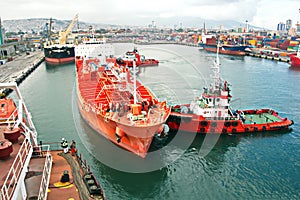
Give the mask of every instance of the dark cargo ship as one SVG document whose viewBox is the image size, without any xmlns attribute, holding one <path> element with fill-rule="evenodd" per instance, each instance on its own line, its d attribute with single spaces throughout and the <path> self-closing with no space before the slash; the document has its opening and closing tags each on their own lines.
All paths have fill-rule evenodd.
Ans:
<svg viewBox="0 0 300 200">
<path fill-rule="evenodd" d="M 68 44 L 62 45 L 57 44 L 57 45 L 44 46 L 44 53 L 46 62 L 51 63 L 59 63 L 57 64 L 64 63 L 72 62 L 75 60 L 74 45 L 72 44 Z"/>
</svg>

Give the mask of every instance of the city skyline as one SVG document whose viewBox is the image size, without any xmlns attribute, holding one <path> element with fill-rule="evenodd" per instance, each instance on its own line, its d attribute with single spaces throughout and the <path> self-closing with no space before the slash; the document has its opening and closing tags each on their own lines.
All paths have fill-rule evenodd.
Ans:
<svg viewBox="0 0 300 200">
<path fill-rule="evenodd" d="M 13 0 L 1 3 L 0 11 L 2 20 L 36 18 L 48 18 L 52 17 L 57 19 L 70 20 L 78 13 L 80 21 L 95 23 L 112 24 L 133 26 L 131 25 L 145 26 L 155 21 L 157 26 L 166 26 L 170 18 L 170 26 L 174 25 L 172 19 L 177 19 L 178 25 L 182 23 L 183 26 L 187 26 L 183 19 L 189 18 L 195 18 L 211 20 L 234 20 L 242 23 L 246 22 L 254 26 L 275 30 L 280 22 L 286 23 L 286 20 L 291 19 L 293 28 L 300 19 L 299 9 L 300 7 L 297 0 L 289 0 L 285 1 L 273 0 L 211 0 L 187 0 L 182 3 L 178 0 L 168 1 L 164 1 L 152 0 L 151 3 L 134 0 L 122 1 L 118 0 L 114 0 L 102 2 L 97 1 L 92 4 L 82 0 L 65 0 L 61 7 L 61 1 L 57 0 L 48 1 L 28 0 Z M 179 20 L 183 20 L 183 23 Z"/>
</svg>

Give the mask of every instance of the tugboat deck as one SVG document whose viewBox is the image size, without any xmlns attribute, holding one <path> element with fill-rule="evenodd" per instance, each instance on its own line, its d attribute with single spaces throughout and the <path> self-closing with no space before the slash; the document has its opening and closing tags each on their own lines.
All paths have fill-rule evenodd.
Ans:
<svg viewBox="0 0 300 200">
<path fill-rule="evenodd" d="M 280 122 L 283 120 L 269 113 L 263 113 L 261 114 L 245 114 L 245 119 L 244 124 L 264 124 L 272 122 L 276 122 L 276 121 Z"/>
</svg>

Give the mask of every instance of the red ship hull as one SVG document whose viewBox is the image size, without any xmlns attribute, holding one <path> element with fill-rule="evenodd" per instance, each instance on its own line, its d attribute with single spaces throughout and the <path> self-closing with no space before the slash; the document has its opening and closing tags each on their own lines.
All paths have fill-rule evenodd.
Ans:
<svg viewBox="0 0 300 200">
<path fill-rule="evenodd" d="M 230 117 L 222 119 L 217 117 L 214 119 L 207 119 L 202 116 L 197 115 L 193 114 L 185 114 L 172 111 L 167 123 L 171 129 L 203 134 L 211 133 L 222 134 L 237 134 L 242 133 L 271 131 L 286 130 L 293 124 L 293 121 L 286 118 L 280 117 L 275 111 L 268 109 L 262 109 L 260 110 L 247 110 L 239 111 L 239 113 L 244 113 L 245 117 L 245 122 L 235 117 Z"/>
<path fill-rule="evenodd" d="M 290 60 L 291 66 L 296 67 L 300 67 L 300 57 L 296 56 L 298 55 L 291 54 L 290 56 Z"/>
<path fill-rule="evenodd" d="M 238 51 L 230 50 L 222 49 L 221 46 L 219 49 L 219 53 L 229 55 L 244 56 L 246 55 L 246 52 L 242 51 Z M 217 51 L 217 47 L 215 46 L 216 47 L 212 46 L 208 46 L 204 47 L 204 51 L 205 50 L 209 52 L 213 52 L 216 53 Z"/>
<path fill-rule="evenodd" d="M 58 64 L 69 63 L 74 62 L 75 58 L 74 57 L 64 58 L 49 58 L 45 57 L 46 62 L 49 63 Z"/>
</svg>

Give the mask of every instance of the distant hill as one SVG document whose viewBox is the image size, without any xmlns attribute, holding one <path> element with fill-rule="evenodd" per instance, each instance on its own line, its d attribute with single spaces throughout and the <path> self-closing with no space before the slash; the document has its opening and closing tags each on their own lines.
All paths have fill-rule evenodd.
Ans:
<svg viewBox="0 0 300 200">
<path fill-rule="evenodd" d="M 50 19 L 48 18 L 33 18 L 31 19 L 25 19 L 7 20 L 3 20 L 2 25 L 6 32 L 17 32 L 21 30 L 25 32 L 33 32 L 31 31 L 38 32 L 43 31 L 47 22 L 49 25 Z M 78 25 L 80 29 L 87 29 L 91 25 L 96 29 L 111 27 L 116 27 L 118 26 L 104 24 L 96 23 L 98 24 L 93 23 L 79 22 L 80 23 L 74 25 L 73 30 L 77 29 Z M 68 27 L 72 20 L 64 20 L 52 19 L 53 21 L 52 26 L 52 30 L 53 30 L 57 31 L 66 29 Z"/>
<path fill-rule="evenodd" d="M 205 23 L 207 29 L 218 29 L 222 26 L 226 29 L 230 29 L 240 27 L 245 27 L 245 23 L 235 21 L 231 20 L 218 20 L 220 21 L 212 20 L 206 20 L 193 17 L 186 17 L 182 18 L 178 17 L 171 18 L 160 18 L 155 21 L 158 27 L 178 28 L 182 27 L 183 28 L 203 28 L 203 24 Z M 6 32 L 17 32 L 21 30 L 25 32 L 33 32 L 31 31 L 38 32 L 44 30 L 46 23 L 49 23 L 50 19 L 48 18 L 32 18 L 30 19 L 3 20 L 2 25 Z M 95 29 L 108 28 L 124 28 L 124 25 L 115 25 L 99 23 L 90 23 L 78 21 L 80 22 L 74 26 L 73 30 L 77 29 L 77 27 L 79 24 L 79 29 L 87 29 L 91 24 Z M 53 30 L 57 31 L 66 29 L 72 20 L 64 20 L 52 19 L 54 23 L 52 24 Z M 144 23 L 140 22 L 134 25 L 130 24 L 126 25 L 126 27 L 138 27 L 135 25 Z M 145 24 L 144 27 L 148 27 L 148 24 Z"/>
</svg>

